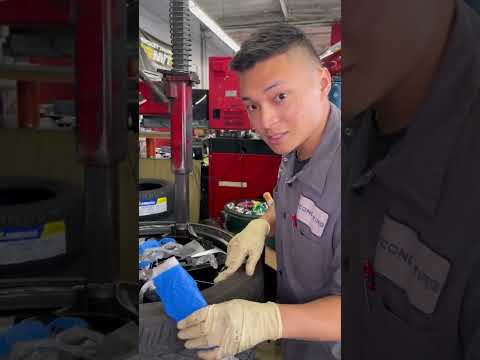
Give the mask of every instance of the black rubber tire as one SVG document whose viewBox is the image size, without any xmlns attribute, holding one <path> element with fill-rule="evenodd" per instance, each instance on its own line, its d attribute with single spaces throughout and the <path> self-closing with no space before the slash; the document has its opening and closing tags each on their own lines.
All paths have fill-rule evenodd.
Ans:
<svg viewBox="0 0 480 360">
<path fill-rule="evenodd" d="M 169 218 L 174 214 L 174 184 L 168 180 L 158 179 L 145 178 L 143 179 L 139 179 L 138 186 L 138 192 L 139 202 L 150 201 L 155 200 L 162 197 L 165 197 L 167 201 L 167 208 L 166 212 L 161 213 L 142 216 L 139 215 L 139 221 L 151 221 L 160 220 L 164 219 Z"/>
<path fill-rule="evenodd" d="M 219 222 L 212 218 L 207 218 L 202 220 L 201 219 L 200 224 L 202 224 L 207 225 L 215 227 L 222 228 L 221 224 L 219 224 Z"/>
<path fill-rule="evenodd" d="M 182 341 L 177 338 L 177 330 L 175 322 L 165 314 L 161 302 L 139 304 L 139 350 L 141 359 L 155 359 L 168 360 L 173 359 L 186 360 L 197 359 L 196 352 L 185 349 Z M 260 260 L 252 277 L 246 275 L 244 267 L 240 269 L 228 279 L 202 291 L 203 296 L 208 304 L 214 304 L 236 299 L 241 299 L 260 302 L 264 300 L 264 278 L 262 261 Z M 233 235 L 223 229 L 205 225 L 195 224 L 195 230 L 201 237 L 207 229 L 209 233 L 226 240 L 215 245 L 226 250 L 226 245 Z M 235 356 L 240 360 L 255 360 L 255 350 L 251 349 Z"/>
<path fill-rule="evenodd" d="M 41 259 L 10 264 L 0 265 L 0 277 L 8 277 L 33 273 L 37 275 L 47 273 L 60 264 L 72 259 L 81 251 L 83 210 L 82 195 L 79 189 L 67 184 L 41 178 L 0 178 L 0 228 L 11 227 L 27 227 L 39 225 L 54 221 L 65 221 L 66 253 Z"/>
<path fill-rule="evenodd" d="M 163 310 L 162 303 L 156 303 L 139 304 L 139 350 L 141 359 L 158 359 L 165 360 L 176 359 L 185 360 L 198 359 L 195 351 L 185 349 L 183 341 L 179 340 L 177 336 L 178 331 L 175 322 L 166 315 Z M 252 277 L 247 276 L 243 268 L 238 271 L 230 278 L 205 290 L 202 292 L 208 304 L 213 304 L 236 299 L 243 299 L 253 301 L 264 301 L 263 286 L 263 265 L 258 263 L 255 273 Z M 255 360 L 255 349 L 251 349 L 235 356 L 240 360 Z"/>
</svg>

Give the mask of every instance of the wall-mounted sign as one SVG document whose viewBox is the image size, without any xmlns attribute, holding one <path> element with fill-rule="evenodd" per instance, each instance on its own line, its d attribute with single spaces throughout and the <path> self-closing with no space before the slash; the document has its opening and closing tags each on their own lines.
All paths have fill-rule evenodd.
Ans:
<svg viewBox="0 0 480 360">
<path fill-rule="evenodd" d="M 165 43 L 157 39 L 143 30 L 139 29 L 139 45 L 143 50 L 146 56 L 150 61 L 152 66 L 156 68 L 155 70 L 172 70 L 173 56 L 172 49 L 171 45 Z"/>
</svg>

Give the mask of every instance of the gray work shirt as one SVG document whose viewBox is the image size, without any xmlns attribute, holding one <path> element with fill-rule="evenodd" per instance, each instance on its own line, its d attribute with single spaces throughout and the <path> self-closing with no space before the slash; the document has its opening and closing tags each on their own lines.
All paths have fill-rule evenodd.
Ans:
<svg viewBox="0 0 480 360">
<path fill-rule="evenodd" d="M 276 216 L 276 225 L 275 230 L 277 262 L 278 297 L 279 303 L 290 304 L 301 304 L 330 295 L 341 295 L 341 245 L 340 238 L 341 222 L 341 127 L 340 110 L 331 103 L 331 110 L 321 140 L 309 162 L 297 174 L 293 174 L 296 157 L 295 152 L 283 156 L 279 171 L 279 177 L 274 193 Z M 282 355 L 285 360 L 294 359 L 312 360 L 333 359 L 332 348 L 336 343 L 329 343 L 283 340 Z"/>
<path fill-rule="evenodd" d="M 386 359 L 393 360 L 460 359 L 471 360 L 480 358 L 480 234 L 478 230 L 480 207 L 480 17 L 460 0 L 457 4 L 457 14 L 445 53 L 428 98 L 415 114 L 403 139 L 394 145 L 383 160 L 368 168 L 367 159 L 373 133 L 371 110 L 359 116 L 360 127 L 345 132 L 343 160 L 342 223 L 343 260 L 342 319 L 343 360 L 364 360 Z"/>
</svg>

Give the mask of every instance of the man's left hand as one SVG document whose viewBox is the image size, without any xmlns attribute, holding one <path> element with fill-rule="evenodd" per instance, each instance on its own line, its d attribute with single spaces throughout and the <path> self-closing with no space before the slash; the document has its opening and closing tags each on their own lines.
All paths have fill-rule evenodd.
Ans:
<svg viewBox="0 0 480 360">
<path fill-rule="evenodd" d="M 223 303 L 211 305 L 199 310 L 178 323 L 178 337 L 183 340 L 187 340 L 184 346 L 189 349 L 211 349 L 198 352 L 200 359 L 211 360 L 219 360 L 225 357 L 234 355 L 251 348 L 260 343 L 267 340 L 276 340 L 282 337 L 282 324 L 279 306 L 273 302 L 259 303 L 242 300 L 234 300 Z"/>
</svg>

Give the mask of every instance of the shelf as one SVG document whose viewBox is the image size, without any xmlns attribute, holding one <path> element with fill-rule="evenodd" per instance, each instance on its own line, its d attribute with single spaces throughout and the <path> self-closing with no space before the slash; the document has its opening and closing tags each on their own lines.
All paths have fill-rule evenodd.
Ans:
<svg viewBox="0 0 480 360">
<path fill-rule="evenodd" d="M 168 132 L 140 132 L 139 135 L 139 137 L 153 138 L 168 139 L 170 138 L 170 133 Z"/>
</svg>

